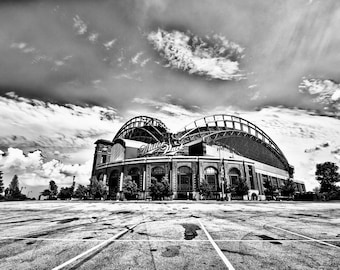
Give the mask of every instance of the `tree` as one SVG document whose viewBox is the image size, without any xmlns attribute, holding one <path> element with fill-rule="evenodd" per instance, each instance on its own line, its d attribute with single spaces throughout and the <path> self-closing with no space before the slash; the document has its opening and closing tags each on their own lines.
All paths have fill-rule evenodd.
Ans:
<svg viewBox="0 0 340 270">
<path fill-rule="evenodd" d="M 49 182 L 49 186 L 50 192 L 51 190 L 49 197 L 50 195 L 50 199 L 52 199 L 56 198 L 56 197 L 58 193 L 58 187 L 55 182 L 56 181 L 52 180 Z"/>
<path fill-rule="evenodd" d="M 287 196 L 291 197 L 293 196 L 295 192 L 294 181 L 291 179 L 287 179 L 284 183 L 284 184 L 281 188 L 281 193 L 283 196 Z"/>
<path fill-rule="evenodd" d="M 42 192 L 41 193 L 42 196 L 46 196 L 50 197 L 51 193 L 52 192 L 48 189 L 46 189 Z"/>
<path fill-rule="evenodd" d="M 248 194 L 249 187 L 248 186 L 245 179 L 241 178 L 240 178 L 237 184 L 234 184 L 232 187 L 232 189 L 236 195 L 241 196 Z"/>
<path fill-rule="evenodd" d="M 8 187 L 5 191 L 5 199 L 10 200 L 23 200 L 27 199 L 26 195 L 22 194 L 20 189 L 19 188 L 19 182 L 18 177 L 19 176 L 15 175 L 14 176 Z"/>
<path fill-rule="evenodd" d="M 313 187 L 313 192 L 315 192 L 317 194 L 321 193 L 320 192 L 320 187 L 315 187 L 314 189 Z"/>
<path fill-rule="evenodd" d="M 172 195 L 173 193 L 171 190 L 169 182 L 163 177 L 161 181 L 157 181 L 157 179 L 153 177 L 151 181 L 152 183 L 149 189 L 150 191 L 150 196 L 151 196 L 153 200 L 161 200 Z"/>
<path fill-rule="evenodd" d="M 328 193 L 333 191 L 337 191 L 338 187 L 337 189 L 336 183 L 340 181 L 340 177 L 338 172 L 338 168 L 339 168 L 335 163 L 329 162 L 324 162 L 326 163 L 317 164 L 316 166 L 316 170 L 315 174 L 316 176 L 316 180 L 319 181 L 320 185 L 320 191 L 321 193 L 325 192 Z"/>
<path fill-rule="evenodd" d="M 21 194 L 21 191 L 19 189 L 19 182 L 17 174 L 16 176 L 15 174 L 12 180 L 9 185 L 9 196 L 14 199 L 17 198 L 19 198 Z"/>
<path fill-rule="evenodd" d="M 73 195 L 73 193 L 72 188 L 68 187 L 62 187 L 59 192 L 58 194 L 58 198 L 59 198 L 63 200 L 67 199 L 71 199 Z"/>
<path fill-rule="evenodd" d="M 102 181 L 98 181 L 96 177 L 94 177 L 91 179 L 91 183 L 89 188 L 90 192 L 90 193 L 93 197 L 94 198 L 101 198 L 105 196 L 106 194 L 106 188 Z"/>
<path fill-rule="evenodd" d="M 123 183 L 123 190 L 124 196 L 128 199 L 135 199 L 137 194 L 138 194 L 138 189 L 137 184 L 133 181 L 131 176 L 126 176 Z"/>
<path fill-rule="evenodd" d="M 79 184 L 77 188 L 74 193 L 74 197 L 76 198 L 83 199 L 87 198 L 88 192 L 89 191 L 88 188 L 83 185 Z"/>
<path fill-rule="evenodd" d="M 275 190 L 275 189 L 272 185 L 271 181 L 268 179 L 266 179 L 263 184 L 263 185 L 265 189 L 265 191 L 264 192 L 266 196 L 271 196 L 272 198 Z"/>
<path fill-rule="evenodd" d="M 73 182 L 71 186 L 72 187 L 65 187 L 61 188 L 59 192 L 57 197 L 61 199 L 70 199 L 72 198 L 74 193 L 74 190 L 75 182 L 73 177 Z"/>
<path fill-rule="evenodd" d="M 203 196 L 204 199 L 206 199 L 210 197 L 212 193 L 212 189 L 208 182 L 206 180 L 202 180 L 199 187 L 199 194 Z"/>
<path fill-rule="evenodd" d="M 2 179 L 3 172 L 1 171 L 0 171 L 0 196 L 4 191 L 3 177 Z"/>
</svg>

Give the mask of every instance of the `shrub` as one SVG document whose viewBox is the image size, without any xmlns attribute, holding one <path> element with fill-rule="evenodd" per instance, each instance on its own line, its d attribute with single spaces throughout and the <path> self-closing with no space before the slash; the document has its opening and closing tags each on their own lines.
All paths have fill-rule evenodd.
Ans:
<svg viewBox="0 0 340 270">
<path fill-rule="evenodd" d="M 232 186 L 233 193 L 238 196 L 242 196 L 248 194 L 249 187 L 248 186 L 245 179 L 241 178 L 242 179 L 239 179 L 238 183 Z"/>
<path fill-rule="evenodd" d="M 208 182 L 206 180 L 202 180 L 199 187 L 199 194 L 203 196 L 204 199 L 208 199 L 211 195 L 212 193 L 212 189 Z"/>
<path fill-rule="evenodd" d="M 171 190 L 170 186 L 168 181 L 163 177 L 161 181 L 157 181 L 157 179 L 153 177 L 151 183 L 152 181 L 152 183 L 149 189 L 150 191 L 150 196 L 151 196 L 153 200 L 161 200 L 172 195 L 173 193 Z"/>
<path fill-rule="evenodd" d="M 90 194 L 91 194 L 93 198 L 101 198 L 105 196 L 106 194 L 106 188 L 102 182 L 103 181 L 98 181 L 96 177 L 92 177 L 90 187 L 89 186 Z"/>
<path fill-rule="evenodd" d="M 132 180 L 131 176 L 126 176 L 128 177 L 125 177 L 123 185 L 123 192 L 126 199 L 136 199 L 136 197 L 138 193 L 138 188 L 136 183 Z"/>
<path fill-rule="evenodd" d="M 88 195 L 88 188 L 86 186 L 79 184 L 77 188 L 74 193 L 74 196 L 73 197 L 81 199 L 86 199 Z"/>
<path fill-rule="evenodd" d="M 293 196 L 295 192 L 294 183 L 292 179 L 288 179 L 281 188 L 281 195 L 291 197 Z"/>
<path fill-rule="evenodd" d="M 58 194 L 58 198 L 60 198 L 62 200 L 71 199 L 71 198 L 73 194 L 72 189 L 68 187 L 65 187 L 61 188 L 59 193 Z"/>
</svg>

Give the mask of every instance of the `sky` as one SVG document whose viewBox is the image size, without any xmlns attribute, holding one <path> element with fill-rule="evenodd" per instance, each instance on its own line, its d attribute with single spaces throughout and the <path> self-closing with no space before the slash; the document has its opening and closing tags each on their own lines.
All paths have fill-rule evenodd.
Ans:
<svg viewBox="0 0 340 270">
<path fill-rule="evenodd" d="M 77 183 L 88 184 L 94 150 L 94 142 L 99 138 L 112 140 L 117 130 L 130 118 L 142 114 L 159 118 L 174 132 L 200 117 L 217 113 L 235 114 L 255 123 L 277 143 L 295 169 L 295 178 L 305 181 L 308 190 L 318 185 L 314 176 L 316 164 L 324 161 L 340 162 L 340 69 L 340 37 L 337 32 L 340 21 L 340 3 L 336 0 L 287 0 L 283 1 L 251 0 L 118 0 L 114 1 L 66 0 L 0 1 L 0 168 L 5 174 L 5 186 L 16 173 L 24 193 L 37 194 L 37 190 L 46 188 L 50 180 L 55 180 L 59 186 L 70 185 L 75 174 Z"/>
</svg>

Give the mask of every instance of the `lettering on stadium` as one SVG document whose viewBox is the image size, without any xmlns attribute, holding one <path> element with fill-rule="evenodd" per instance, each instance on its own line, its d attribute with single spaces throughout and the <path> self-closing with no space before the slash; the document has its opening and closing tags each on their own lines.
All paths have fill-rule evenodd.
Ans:
<svg viewBox="0 0 340 270">
<path fill-rule="evenodd" d="M 160 143 L 150 144 L 144 145 L 140 147 L 138 151 L 139 155 L 139 156 L 154 155 L 174 155 L 183 150 L 184 150 L 184 145 L 182 144 L 178 146 L 174 146 L 170 144 L 164 143 L 166 142 L 158 142 Z"/>
</svg>

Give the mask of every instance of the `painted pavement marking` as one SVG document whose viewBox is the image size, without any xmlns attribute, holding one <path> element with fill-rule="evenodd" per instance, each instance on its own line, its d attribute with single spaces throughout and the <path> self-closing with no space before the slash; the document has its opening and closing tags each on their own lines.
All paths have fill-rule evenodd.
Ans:
<svg viewBox="0 0 340 270">
<path fill-rule="evenodd" d="M 287 232 L 294 235 L 307 239 L 311 241 L 317 242 L 331 247 L 336 247 L 334 248 L 340 249 L 340 247 L 329 243 L 325 242 L 325 240 L 320 240 L 309 237 L 301 234 L 290 231 L 289 230 L 274 226 L 270 225 L 265 225 L 265 226 L 277 229 L 282 231 Z M 328 240 L 326 241 L 330 241 L 332 240 Z M 340 239 L 336 240 L 339 241 L 339 240 Z"/>
<path fill-rule="evenodd" d="M 103 242 L 108 240 L 98 239 L 93 239 L 61 238 L 47 238 L 25 237 L 0 237 L 0 240 L 26 240 L 49 241 L 72 242 Z M 200 239 L 193 239 L 188 242 L 188 240 L 182 239 L 148 239 L 150 240 L 144 239 L 115 239 L 111 241 L 114 242 L 169 242 L 184 242 L 188 243 L 193 242 L 210 242 L 210 240 Z M 215 239 L 214 242 L 269 242 L 273 241 L 273 239 Z M 317 239 L 319 240 L 311 239 L 275 239 L 275 241 L 286 242 L 302 242 L 329 241 L 340 242 L 339 238 L 335 239 Z"/>
<path fill-rule="evenodd" d="M 122 231 L 108 239 L 99 244 L 84 252 L 71 259 L 56 267 L 51 270 L 58 270 L 63 268 L 74 262 L 83 257 L 102 247 L 111 242 L 112 242 L 117 238 L 121 237 L 132 229 L 141 224 L 139 223 L 138 223 Z"/>
<path fill-rule="evenodd" d="M 227 266 L 228 270 L 235 270 L 235 269 L 230 262 L 225 256 L 224 254 L 218 246 L 214 241 L 207 230 L 206 229 L 200 220 L 197 221 L 200 223 L 202 229 L 205 233 L 213 247 L 214 247 L 218 254 L 225 264 Z"/>
</svg>

